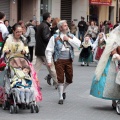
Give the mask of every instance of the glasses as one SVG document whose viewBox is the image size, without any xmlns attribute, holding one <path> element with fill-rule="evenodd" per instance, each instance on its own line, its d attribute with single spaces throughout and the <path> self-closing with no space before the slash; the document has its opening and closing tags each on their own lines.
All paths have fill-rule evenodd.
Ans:
<svg viewBox="0 0 120 120">
<path fill-rule="evenodd" d="M 22 33 L 24 31 L 17 31 L 14 33 L 19 34 L 17 33 Z"/>
</svg>

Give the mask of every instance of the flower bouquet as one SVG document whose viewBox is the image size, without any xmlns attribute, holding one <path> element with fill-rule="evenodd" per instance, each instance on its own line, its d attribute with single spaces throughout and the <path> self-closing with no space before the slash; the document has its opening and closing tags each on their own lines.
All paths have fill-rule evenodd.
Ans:
<svg viewBox="0 0 120 120">
<path fill-rule="evenodd" d="M 0 61 L 0 71 L 3 71 L 6 66 L 6 63 L 5 63 L 3 58 L 1 58 Z"/>
</svg>

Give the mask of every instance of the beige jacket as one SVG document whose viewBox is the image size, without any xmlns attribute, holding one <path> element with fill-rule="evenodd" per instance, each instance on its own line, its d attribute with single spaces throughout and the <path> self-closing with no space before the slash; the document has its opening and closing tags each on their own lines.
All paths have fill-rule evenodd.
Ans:
<svg viewBox="0 0 120 120">
<path fill-rule="evenodd" d="M 6 55 L 8 56 L 6 57 L 19 56 L 23 56 L 21 53 L 21 51 L 24 51 L 22 50 L 26 51 L 27 54 L 29 52 L 28 47 L 24 45 L 24 43 L 20 40 L 17 41 L 19 42 L 14 42 L 14 39 L 13 34 L 10 34 L 7 39 L 3 48 L 3 52 L 7 51 L 5 50 L 10 50 L 10 53 Z"/>
</svg>

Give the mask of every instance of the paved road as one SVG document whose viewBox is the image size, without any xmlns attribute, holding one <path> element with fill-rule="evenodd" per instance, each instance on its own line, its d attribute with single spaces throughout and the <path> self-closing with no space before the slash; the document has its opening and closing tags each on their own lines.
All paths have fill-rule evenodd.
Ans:
<svg viewBox="0 0 120 120">
<path fill-rule="evenodd" d="M 47 85 L 45 80 L 44 79 L 44 78 L 48 72 L 47 72 L 45 67 L 43 66 L 39 75 L 39 76 L 41 83 L 42 88 L 43 100 L 39 105 L 40 105 L 40 112 L 38 113 L 31 114 L 29 110 L 21 110 L 19 114 L 12 114 L 14 115 L 9 114 L 9 111 L 3 111 L 0 107 L 0 120 L 116 120 L 120 119 L 120 116 L 116 114 L 116 111 L 112 109 L 111 105 L 111 101 L 103 100 L 95 98 L 89 95 L 90 88 L 96 64 L 91 64 L 88 68 L 87 66 L 83 67 L 80 66 L 80 63 L 77 62 L 79 53 L 80 52 L 76 51 L 76 56 L 73 64 L 74 68 L 74 81 L 72 85 L 70 86 L 69 87 L 67 91 L 67 98 L 64 103 L 64 105 L 60 105 L 56 102 L 58 102 L 58 94 L 57 90 L 55 90 L 53 86 L 51 86 Z"/>
</svg>

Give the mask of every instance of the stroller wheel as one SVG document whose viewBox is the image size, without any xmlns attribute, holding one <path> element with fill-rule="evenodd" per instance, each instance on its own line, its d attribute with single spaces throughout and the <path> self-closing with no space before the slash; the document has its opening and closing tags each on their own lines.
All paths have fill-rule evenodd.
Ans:
<svg viewBox="0 0 120 120">
<path fill-rule="evenodd" d="M 34 105 L 31 105 L 30 110 L 31 108 L 31 113 L 34 113 Z"/>
<path fill-rule="evenodd" d="M 112 107 L 115 111 L 116 108 L 112 103 Z"/>
<path fill-rule="evenodd" d="M 13 114 L 14 112 L 14 108 L 12 104 L 10 107 L 10 113 Z"/>
<path fill-rule="evenodd" d="M 120 116 L 120 102 L 117 102 L 116 109 L 117 114 L 119 114 Z"/>
<path fill-rule="evenodd" d="M 18 113 L 19 111 L 19 109 L 18 104 L 15 108 L 14 106 L 15 113 Z"/>
<path fill-rule="evenodd" d="M 36 113 L 40 112 L 39 111 L 39 108 L 36 104 L 35 107 L 36 108 L 34 108 Z"/>
</svg>

